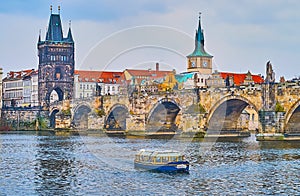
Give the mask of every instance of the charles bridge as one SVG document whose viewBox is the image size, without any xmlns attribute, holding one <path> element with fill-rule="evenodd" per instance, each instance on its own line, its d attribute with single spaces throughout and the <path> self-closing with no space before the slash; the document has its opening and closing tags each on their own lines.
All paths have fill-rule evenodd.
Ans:
<svg viewBox="0 0 300 196">
<path fill-rule="evenodd" d="M 299 121 L 300 99 L 298 96 L 300 91 L 300 86 L 296 83 L 283 83 L 281 84 L 271 84 L 251 85 L 243 87 L 197 89 L 183 90 L 154 94 L 138 93 L 129 96 L 125 95 L 103 96 L 91 98 L 88 100 L 75 100 L 68 102 L 53 104 L 50 107 L 48 115 L 51 127 L 62 128 L 66 128 L 71 127 L 81 129 L 103 129 L 109 132 L 118 132 L 129 131 L 133 133 L 144 132 L 167 132 L 177 130 L 184 132 L 193 132 L 222 131 L 219 133 L 224 133 L 230 131 L 240 131 L 244 129 L 248 130 L 247 123 L 242 126 L 239 126 L 240 117 L 244 110 L 251 109 L 257 117 L 257 126 L 256 131 L 263 132 L 298 132 L 297 122 Z M 69 115 L 65 115 L 69 108 Z"/>
<path fill-rule="evenodd" d="M 19 122 L 32 121 L 39 115 L 44 116 L 47 120 L 48 127 L 66 129 L 93 129 L 97 130 L 101 129 L 112 133 L 129 131 L 132 133 L 161 133 L 173 131 L 190 132 L 210 132 L 219 131 L 220 134 L 235 131 L 248 130 L 249 120 L 243 126 L 239 126 L 240 118 L 244 110 L 251 109 L 257 117 L 257 127 L 255 131 L 264 132 L 294 133 L 300 131 L 298 123 L 300 119 L 300 100 L 299 96 L 300 91 L 300 87 L 297 82 L 291 83 L 267 84 L 243 86 L 238 87 L 197 89 L 181 90 L 154 94 L 140 93 L 136 93 L 129 95 L 122 95 L 102 96 L 85 99 L 53 103 L 46 111 L 35 109 L 3 109 L 2 114 L 2 119 L 10 119 L 11 122 Z"/>
</svg>

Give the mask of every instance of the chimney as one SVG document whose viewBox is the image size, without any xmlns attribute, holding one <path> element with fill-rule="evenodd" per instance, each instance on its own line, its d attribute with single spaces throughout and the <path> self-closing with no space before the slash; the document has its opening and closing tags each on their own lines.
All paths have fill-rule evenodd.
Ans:
<svg viewBox="0 0 300 196">
<path fill-rule="evenodd" d="M 156 63 L 156 71 L 159 71 L 159 63 Z"/>
</svg>

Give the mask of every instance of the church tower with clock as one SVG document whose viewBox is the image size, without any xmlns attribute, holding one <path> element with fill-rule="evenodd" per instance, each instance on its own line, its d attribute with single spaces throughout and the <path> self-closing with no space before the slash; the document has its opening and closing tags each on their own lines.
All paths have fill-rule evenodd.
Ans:
<svg viewBox="0 0 300 196">
<path fill-rule="evenodd" d="M 188 63 L 187 70 L 189 72 L 198 72 L 201 74 L 212 74 L 212 60 L 213 56 L 207 53 L 204 48 L 204 37 L 203 30 L 201 26 L 201 12 L 199 15 L 199 19 L 198 30 L 196 30 L 195 41 L 195 48 L 192 54 L 188 55 L 187 58 L 187 65 Z"/>
</svg>

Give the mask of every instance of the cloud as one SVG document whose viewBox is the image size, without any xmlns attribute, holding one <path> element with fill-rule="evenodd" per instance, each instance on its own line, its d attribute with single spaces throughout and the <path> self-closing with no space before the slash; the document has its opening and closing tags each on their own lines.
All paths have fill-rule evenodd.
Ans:
<svg viewBox="0 0 300 196">
<path fill-rule="evenodd" d="M 38 38 L 39 28 L 43 25 L 44 27 L 43 21 L 35 18 L 29 17 L 21 17 L 13 15 L 5 14 L 0 14 L 0 21 L 2 21 L 2 26 L 1 30 L 0 43 L 1 41 L 0 65 L 3 69 L 5 73 L 11 70 L 16 70 L 36 68 L 37 66 L 37 46 L 36 46 Z"/>
<path fill-rule="evenodd" d="M 144 25 L 153 25 L 166 26 L 186 33 L 193 38 L 198 22 L 198 12 L 202 11 L 202 25 L 204 29 L 206 50 L 214 56 L 214 69 L 237 72 L 245 72 L 249 70 L 255 73 L 265 73 L 265 63 L 270 59 L 278 76 L 284 75 L 288 78 L 294 77 L 298 70 L 299 37 L 300 31 L 298 27 L 300 22 L 300 3 L 296 0 L 233 0 L 229 1 L 221 0 L 202 1 L 194 0 L 187 2 L 176 0 L 156 1 L 105 1 L 91 0 L 87 1 L 71 0 L 58 1 L 50 1 L 55 10 L 58 4 L 62 6 L 61 14 L 65 33 L 68 26 L 68 20 L 72 19 L 72 30 L 76 46 L 76 66 L 82 64 L 84 58 L 97 43 L 114 33 L 124 29 Z M 37 67 L 37 38 L 39 29 L 43 30 L 43 39 L 49 16 L 49 2 L 37 3 L 21 3 L 24 1 L 8 1 L 7 6 L 3 5 L 0 10 L 0 18 L 3 27 L 0 38 L 2 55 L 1 53 L 0 64 L 5 70 L 32 67 Z M 187 56 L 193 50 L 194 44 L 188 41 L 184 43 L 180 42 Z M 125 47 L 128 40 L 132 40 L 133 36 L 128 37 L 110 47 Z M 122 57 L 121 68 L 134 62 Z M 182 59 L 178 61 L 179 67 L 184 67 L 186 62 Z M 169 47 L 176 47 L 176 40 L 173 40 Z M 144 51 L 154 55 L 160 54 L 156 51 L 150 53 L 148 49 Z M 15 9 L 13 2 L 18 2 L 20 6 Z M 155 34 L 155 39 L 159 41 L 159 35 Z M 138 52 L 139 56 L 144 56 L 142 52 Z M 154 57 L 150 59 L 159 59 L 162 57 Z M 164 61 L 169 55 L 165 54 Z M 139 34 L 139 40 L 143 36 Z M 151 38 L 145 36 L 145 40 Z"/>
</svg>

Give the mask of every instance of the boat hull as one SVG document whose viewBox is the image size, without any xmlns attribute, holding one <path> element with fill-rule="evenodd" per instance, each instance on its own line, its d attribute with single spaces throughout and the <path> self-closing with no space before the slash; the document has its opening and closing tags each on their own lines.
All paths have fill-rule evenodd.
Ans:
<svg viewBox="0 0 300 196">
<path fill-rule="evenodd" d="M 142 162 L 136 162 L 134 163 L 134 167 L 137 169 L 149 170 L 150 171 L 158 172 L 175 173 L 189 173 L 189 162 L 187 161 L 181 161 L 177 162 L 172 162 L 165 164 L 153 164 Z"/>
</svg>

